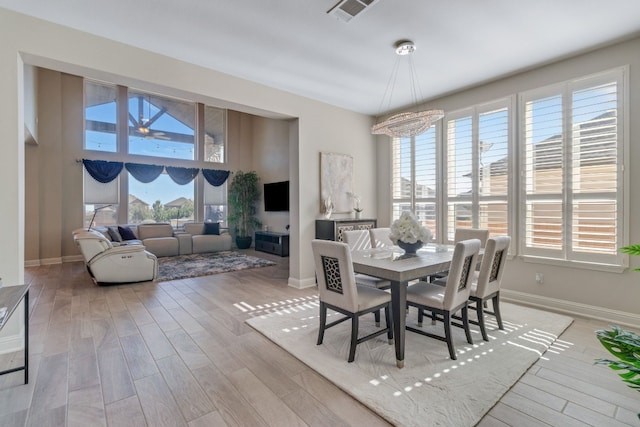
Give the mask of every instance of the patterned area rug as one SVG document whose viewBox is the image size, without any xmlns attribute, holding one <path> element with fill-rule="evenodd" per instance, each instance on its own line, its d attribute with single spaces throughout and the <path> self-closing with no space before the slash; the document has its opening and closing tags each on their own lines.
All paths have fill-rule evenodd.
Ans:
<svg viewBox="0 0 640 427">
<path fill-rule="evenodd" d="M 222 251 L 220 252 L 186 255 L 170 257 L 162 257 L 158 258 L 159 268 L 159 273 L 157 281 L 163 281 L 202 276 L 247 269 L 275 265 L 274 262 L 264 259 L 246 255 L 231 251 Z"/>
<path fill-rule="evenodd" d="M 562 351 L 567 346 L 556 338 L 573 322 L 570 317 L 501 302 L 505 331 L 498 330 L 496 324 L 487 317 L 490 341 L 484 343 L 476 327 L 471 327 L 475 345 L 467 345 L 463 329 L 453 328 L 454 342 L 459 360 L 450 360 L 446 343 L 406 331 L 405 366 L 402 370 L 396 367 L 394 346 L 388 344 L 385 334 L 357 346 L 355 362 L 347 363 L 349 347 L 350 322 L 344 322 L 326 331 L 322 345 L 316 346 L 318 326 L 318 305 L 310 302 L 303 306 L 282 309 L 275 313 L 249 319 L 247 323 L 391 423 L 398 426 L 474 426 L 495 405 L 505 392 L 540 358 L 552 358 L 555 353 Z M 360 323 L 361 336 L 376 330 L 372 315 L 362 316 Z M 433 326 L 425 318 L 424 329 L 441 334 L 442 323 Z M 413 308 L 407 316 L 407 324 L 415 324 L 417 314 Z"/>
</svg>

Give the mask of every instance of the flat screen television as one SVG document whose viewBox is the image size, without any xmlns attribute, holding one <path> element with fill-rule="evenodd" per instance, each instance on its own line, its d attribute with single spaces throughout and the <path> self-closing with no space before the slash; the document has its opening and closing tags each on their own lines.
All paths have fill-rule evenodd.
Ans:
<svg viewBox="0 0 640 427">
<path fill-rule="evenodd" d="M 264 184 L 264 201 L 265 211 L 289 211 L 289 181 L 281 181 L 283 182 L 267 183 Z"/>
</svg>

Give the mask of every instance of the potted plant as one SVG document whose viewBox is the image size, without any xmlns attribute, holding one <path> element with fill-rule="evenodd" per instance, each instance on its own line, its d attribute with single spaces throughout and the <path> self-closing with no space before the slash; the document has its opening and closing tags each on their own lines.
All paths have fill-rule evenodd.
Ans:
<svg viewBox="0 0 640 427">
<path fill-rule="evenodd" d="M 632 388 L 640 391 L 640 336 L 634 332 L 625 330 L 615 325 L 609 330 L 602 330 L 596 331 L 596 336 L 603 346 L 619 360 L 601 359 L 597 359 L 595 364 L 601 364 L 606 365 L 615 371 L 623 371 L 618 374 L 627 385 Z M 631 255 L 640 256 L 640 244 L 636 244 L 620 248 L 622 252 Z M 635 271 L 640 271 L 640 268 L 636 268 Z M 640 412 L 637 417 L 640 419 Z"/>
<path fill-rule="evenodd" d="M 261 223 L 256 216 L 257 210 L 256 205 L 260 198 L 259 178 L 255 171 L 245 172 L 239 171 L 234 174 L 234 176 L 228 190 L 228 199 L 229 209 L 228 222 L 234 226 L 236 244 L 239 249 L 246 249 L 251 246 L 253 230 L 260 227 Z"/>
</svg>

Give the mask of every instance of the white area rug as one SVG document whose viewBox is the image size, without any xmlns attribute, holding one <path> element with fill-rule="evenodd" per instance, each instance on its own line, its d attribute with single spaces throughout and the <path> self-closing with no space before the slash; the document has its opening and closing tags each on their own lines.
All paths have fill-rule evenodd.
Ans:
<svg viewBox="0 0 640 427">
<path fill-rule="evenodd" d="M 386 334 L 358 346 L 354 363 L 347 363 L 350 331 L 350 321 L 326 330 L 323 345 L 316 346 L 318 323 L 318 304 L 309 304 L 249 319 L 247 323 L 394 425 L 411 426 L 474 426 L 548 348 L 562 350 L 554 341 L 573 321 L 569 317 L 501 302 L 505 331 L 498 330 L 492 316 L 487 316 L 490 342 L 484 342 L 476 326 L 472 326 L 473 346 L 466 343 L 463 329 L 454 327 L 454 343 L 459 359 L 455 361 L 449 359 L 446 343 L 406 331 L 405 369 L 396 368 L 394 346 L 387 343 Z M 372 314 L 361 318 L 361 336 L 375 328 Z M 442 335 L 442 324 L 431 325 L 430 319 L 425 318 L 424 328 Z M 418 314 L 412 309 L 407 318 L 407 324 L 415 324 Z"/>
</svg>

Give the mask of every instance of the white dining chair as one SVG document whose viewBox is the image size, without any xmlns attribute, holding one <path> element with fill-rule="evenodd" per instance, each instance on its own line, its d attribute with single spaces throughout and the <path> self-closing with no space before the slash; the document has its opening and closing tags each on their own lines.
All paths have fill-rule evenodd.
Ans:
<svg viewBox="0 0 640 427">
<path fill-rule="evenodd" d="M 350 250 L 362 250 L 371 249 L 371 242 L 368 230 L 349 230 L 343 232 L 343 241 L 348 245 Z M 390 288 L 391 284 L 389 280 L 382 279 L 364 274 L 356 273 L 355 276 L 357 283 L 362 285 L 371 286 L 380 289 L 386 289 Z"/>
<path fill-rule="evenodd" d="M 387 333 L 389 344 L 393 344 L 393 331 L 391 319 L 391 295 L 387 292 L 367 286 L 358 285 L 355 280 L 350 250 L 346 243 L 315 239 L 312 243 L 320 303 L 320 321 L 318 334 L 317 345 L 321 345 L 323 341 L 325 330 L 351 319 L 351 335 L 348 362 L 353 362 L 355 358 L 356 345 L 385 333 Z M 360 316 L 370 313 L 374 313 L 377 327 L 380 324 L 380 309 L 384 308 L 386 327 L 358 339 L 359 321 Z M 327 309 L 333 310 L 346 316 L 327 324 Z"/>
<path fill-rule="evenodd" d="M 484 341 L 489 341 L 486 330 L 484 315 L 489 314 L 495 316 L 499 329 L 504 330 L 503 324 L 500 311 L 499 300 L 500 291 L 503 274 L 511 239 L 509 236 L 498 236 L 487 241 L 479 272 L 474 272 L 474 277 L 471 286 L 469 299 L 472 303 L 471 309 L 475 309 L 477 316 L 477 321 L 470 320 L 471 323 L 479 326 Z M 492 312 L 485 309 L 487 300 L 492 300 Z"/>
<path fill-rule="evenodd" d="M 381 227 L 377 228 L 373 228 L 369 229 L 369 233 L 372 247 L 375 248 L 387 247 L 391 247 L 395 246 L 389 237 L 390 235 L 390 228 Z"/>
<path fill-rule="evenodd" d="M 418 308 L 418 329 L 407 325 L 406 330 L 414 332 L 446 342 L 451 359 L 457 360 L 451 330 L 453 314 L 461 310 L 463 326 L 468 344 L 474 344 L 469 330 L 468 307 L 474 268 L 480 249 L 480 242 L 477 238 L 458 242 L 455 247 L 445 287 L 422 281 L 407 288 L 407 304 Z M 433 321 L 442 321 L 444 326 L 444 336 L 436 335 L 421 329 L 425 311 L 431 312 L 430 316 Z"/>
</svg>

